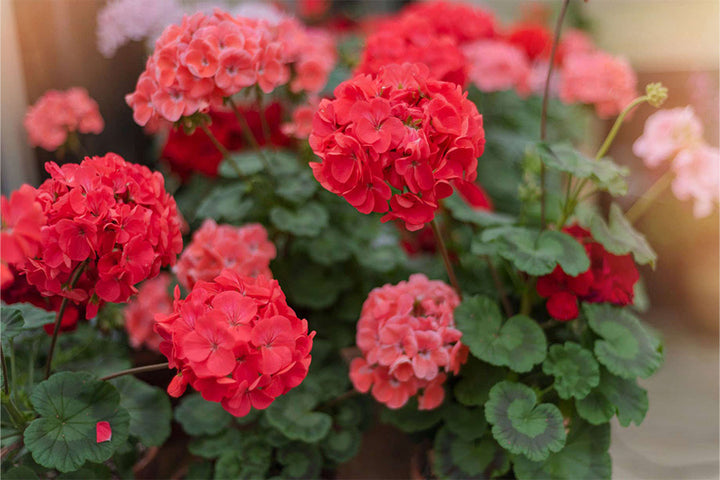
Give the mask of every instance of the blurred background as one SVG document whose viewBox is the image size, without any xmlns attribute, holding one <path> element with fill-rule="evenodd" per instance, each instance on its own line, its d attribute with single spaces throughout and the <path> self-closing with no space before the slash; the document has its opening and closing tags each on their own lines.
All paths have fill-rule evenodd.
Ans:
<svg viewBox="0 0 720 480">
<path fill-rule="evenodd" d="M 658 374 L 641 384 L 649 390 L 650 410 L 642 427 L 614 428 L 612 450 L 615 478 L 718 478 L 718 409 L 719 255 L 718 212 L 704 219 L 694 219 L 690 202 L 680 202 L 668 191 L 637 224 L 657 251 L 659 260 L 656 270 L 643 272 L 652 307 L 644 318 L 665 336 L 667 362 Z M 152 146 L 134 121 L 123 95 L 133 90 L 146 59 L 146 45 L 133 41 L 119 48 L 109 59 L 99 53 L 96 38 L 97 15 L 106 3 L 102 0 L 1 0 L 1 189 L 5 195 L 25 182 L 38 185 L 43 175 L 41 164 L 54 158 L 50 153 L 28 147 L 22 121 L 25 110 L 47 90 L 84 86 L 98 103 L 107 126 L 101 135 L 83 138 L 89 151 L 114 151 L 131 161 L 145 163 Z M 585 25 L 601 49 L 626 56 L 637 71 L 640 85 L 660 81 L 671 90 L 665 108 L 692 105 L 704 125 L 706 142 L 718 146 L 718 74 L 720 13 L 718 0 L 579 0 L 573 2 L 575 21 Z M 658 173 L 647 170 L 630 149 L 652 109 L 644 106 L 623 127 L 610 153 L 618 162 L 631 167 L 630 193 L 623 201 L 627 208 L 657 179 Z M 552 24 L 559 1 L 490 0 L 482 2 L 505 20 L 543 16 Z M 330 8 L 349 15 L 390 12 L 407 3 L 375 0 L 370 2 L 336 2 Z M 373 475 L 371 464 L 378 458 L 367 441 L 362 453 L 341 472 L 344 476 Z M 377 476 L 404 478 L 409 466 L 378 465 Z M 598 138 L 603 138 L 611 123 L 598 124 Z M 398 436 L 398 449 L 408 448 Z M 393 435 L 382 430 L 376 435 Z M 284 2 L 292 10 L 294 2 Z"/>
</svg>

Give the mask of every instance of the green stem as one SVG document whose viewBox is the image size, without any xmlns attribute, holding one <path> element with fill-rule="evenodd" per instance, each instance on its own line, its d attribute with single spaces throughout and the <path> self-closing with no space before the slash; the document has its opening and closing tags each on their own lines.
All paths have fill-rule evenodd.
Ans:
<svg viewBox="0 0 720 480">
<path fill-rule="evenodd" d="M 547 135 L 547 114 L 549 99 L 550 82 L 554 65 L 554 61 L 561 33 L 563 21 L 569 4 L 570 0 L 564 0 L 556 23 L 555 32 L 550 54 L 547 74 L 546 76 L 543 95 L 540 125 L 540 140 L 545 142 Z M 541 229 L 545 230 L 546 224 L 546 173 L 544 164 L 541 164 L 540 178 L 541 194 Z"/>
<path fill-rule="evenodd" d="M 660 194 L 664 192 L 670 185 L 672 178 L 672 174 L 670 170 L 668 170 L 631 206 L 625 214 L 625 216 L 631 224 L 638 220 L 647 210 Z"/>
<path fill-rule="evenodd" d="M 598 151 L 595 157 L 596 160 L 602 158 L 608 151 L 625 118 L 630 111 L 639 104 L 649 100 L 649 96 L 645 95 L 637 98 L 630 103 L 618 116 L 605 140 Z"/>
<path fill-rule="evenodd" d="M 9 395 L 10 391 L 9 385 L 8 372 L 4 354 L 1 343 L 0 345 L 0 354 L 2 366 L 3 382 L 3 387 L 6 395 Z"/>
<path fill-rule="evenodd" d="M 538 392 L 538 399 L 542 399 L 546 394 L 553 390 L 554 386 L 554 384 L 552 384 L 544 389 L 543 389 Z"/>
<path fill-rule="evenodd" d="M 437 243 L 451 284 L 460 298 L 462 299 L 462 293 L 460 288 L 453 268 L 449 258 L 448 252 L 436 219 L 433 219 L 431 223 L 432 229 Z"/>
<path fill-rule="evenodd" d="M 113 373 L 100 378 L 103 381 L 126 375 L 132 375 L 147 372 L 161 370 L 169 368 L 168 366 L 168 362 L 164 362 L 164 363 L 148 365 L 124 370 Z"/>
<path fill-rule="evenodd" d="M 231 166 L 238 176 L 238 178 L 242 178 L 244 176 L 241 170 L 235 160 L 227 149 L 215 136 L 209 128 L 206 123 L 200 123 L 199 126 L 201 129 L 208 137 L 216 148 L 222 155 L 225 160 L 228 161 Z"/>
<path fill-rule="evenodd" d="M 512 307 L 507 296 L 505 292 L 500 278 L 498 273 L 489 256 L 485 255 L 484 257 L 487 264 L 489 268 L 498 293 L 506 315 L 509 318 L 513 316 Z"/>
<path fill-rule="evenodd" d="M 50 375 L 53 356 L 60 328 L 61 323 L 68 301 L 68 297 L 63 297 L 56 319 L 54 326 L 51 344 L 49 349 L 45 373 L 45 379 L 49 378 Z M 86 260 L 77 266 L 71 278 L 68 289 L 72 290 L 85 268 L 88 261 Z"/>
<path fill-rule="evenodd" d="M 240 125 L 244 136 L 251 147 L 259 156 L 268 171 L 269 171 L 269 162 L 256 138 L 255 137 L 245 117 L 241 113 L 239 109 L 231 97 L 228 97 L 227 101 L 230 106 Z"/>
<path fill-rule="evenodd" d="M 26 419 L 24 415 L 20 411 L 9 396 L 7 396 L 2 403 L 3 403 L 7 411 L 11 418 L 13 424 L 19 431 L 23 431 L 26 423 Z"/>
<path fill-rule="evenodd" d="M 532 297 L 535 289 L 536 279 L 535 277 L 532 277 L 526 284 L 521 300 L 520 312 L 519 313 L 523 315 L 528 315 L 531 313 L 532 305 Z"/>
</svg>

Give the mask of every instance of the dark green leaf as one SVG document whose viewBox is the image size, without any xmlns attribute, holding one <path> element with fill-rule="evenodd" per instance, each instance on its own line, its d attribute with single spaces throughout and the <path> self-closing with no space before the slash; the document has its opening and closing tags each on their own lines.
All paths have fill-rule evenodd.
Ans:
<svg viewBox="0 0 720 480">
<path fill-rule="evenodd" d="M 196 212 L 196 216 L 200 218 L 211 218 L 217 221 L 237 222 L 243 219 L 253 206 L 253 200 L 249 198 L 243 198 L 248 190 L 248 185 L 244 183 L 236 183 L 231 185 L 216 187 L 200 204 Z"/>
<path fill-rule="evenodd" d="M 319 184 L 312 175 L 309 170 L 304 170 L 296 174 L 284 176 L 278 180 L 278 184 L 275 193 L 282 198 L 296 204 L 302 204 L 312 197 L 319 185 Z"/>
<path fill-rule="evenodd" d="M 461 368 L 460 375 L 460 379 L 456 384 L 454 390 L 455 396 L 459 402 L 467 406 L 484 406 L 487 401 L 490 389 L 497 383 L 506 378 L 506 370 L 480 361 L 471 356 L 468 363 Z"/>
<path fill-rule="evenodd" d="M 295 390 L 276 398 L 266 412 L 267 421 L 290 439 L 313 443 L 319 441 L 327 435 L 332 424 L 332 419 L 328 414 L 312 411 L 317 404 L 316 398 L 311 394 L 300 391 Z"/>
<path fill-rule="evenodd" d="M 272 448 L 261 437 L 255 436 L 244 439 L 234 450 L 229 450 L 222 454 L 215 465 L 214 479 L 218 480 L 235 479 L 242 479 L 251 480 L 260 478 L 264 478 L 271 465 Z"/>
<path fill-rule="evenodd" d="M 533 366 L 541 362 L 545 359 L 547 349 L 545 335 L 541 328 L 531 319 L 523 315 L 517 315 L 502 323 L 502 316 L 495 302 L 486 297 L 476 296 L 465 299 L 456 309 L 454 314 L 457 328 L 463 332 L 463 343 L 467 345 L 476 357 L 494 365 L 507 366 L 517 372 L 526 372 L 531 370 Z"/>
<path fill-rule="evenodd" d="M 117 449 L 127 441 L 130 419 L 128 412 L 120 406 L 120 394 L 113 385 L 98 380 L 88 373 L 61 372 L 53 375 L 36 386 L 30 397 L 33 407 L 39 415 L 26 429 L 24 435 L 25 446 L 32 452 L 34 460 L 43 466 L 65 472 L 77 470 L 87 461 L 99 463 L 109 459 Z M 112 430 L 111 441 L 96 443 L 96 424 L 101 421 L 108 421 Z"/>
<path fill-rule="evenodd" d="M 608 450 L 610 443 L 610 425 L 593 426 L 583 422 L 579 419 L 575 419 L 570 429 L 565 447 L 559 452 L 551 454 L 545 461 L 539 462 L 531 461 L 521 456 L 514 459 L 514 470 L 518 480 L 537 480 L 548 479 L 571 480 L 584 480 L 609 479 L 611 475 L 611 460 Z"/>
<path fill-rule="evenodd" d="M 398 244 L 394 244 L 368 248 L 356 253 L 356 257 L 359 263 L 364 267 L 377 272 L 386 273 L 392 270 L 402 263 L 405 258 L 405 254 Z"/>
<path fill-rule="evenodd" d="M 268 163 L 270 172 L 273 176 L 280 177 L 285 177 L 296 174 L 301 168 L 297 157 L 294 152 L 286 150 L 266 150 L 264 152 Z M 305 169 L 310 170 L 306 164 Z"/>
<path fill-rule="evenodd" d="M 355 428 L 347 428 L 338 430 L 333 429 L 322 441 L 321 448 L 326 457 L 336 462 L 341 463 L 348 461 L 356 455 L 359 450 L 361 444 L 362 436 L 361 432 Z"/>
<path fill-rule="evenodd" d="M 58 476 L 58 480 L 86 480 L 90 479 L 95 480 L 110 480 L 112 477 L 112 473 L 108 465 L 86 462 L 79 470 L 71 472 L 64 473 Z"/>
<path fill-rule="evenodd" d="M 317 446 L 300 443 L 292 443 L 280 449 L 277 455 L 277 459 L 284 467 L 281 474 L 281 478 L 286 479 L 310 479 L 319 478 L 323 463 L 322 458 Z"/>
<path fill-rule="evenodd" d="M 20 465 L 9 469 L 2 475 L 3 479 L 8 480 L 38 480 L 39 478 L 35 472 L 31 469 L 25 466 Z"/>
<path fill-rule="evenodd" d="M 609 421 L 616 412 L 621 426 L 628 426 L 632 422 L 639 426 L 644 419 L 648 408 L 648 399 L 647 392 L 636 383 L 635 379 L 624 379 L 613 375 L 601 368 L 601 375 L 600 384 L 584 399 L 576 401 L 576 407 L 579 415 L 592 424 L 600 424 Z"/>
<path fill-rule="evenodd" d="M 655 335 L 647 330 L 642 324 L 627 308 L 617 307 L 607 304 L 585 304 L 583 308 L 588 320 L 589 327 L 602 338 L 595 341 L 594 351 L 598 361 L 607 367 L 609 371 L 624 378 L 632 379 L 638 376 L 648 378 L 659 368 L 663 360 L 663 351 L 661 342 Z"/>
<path fill-rule="evenodd" d="M 543 364 L 543 373 L 555 376 L 554 388 L 562 399 L 573 397 L 580 399 L 585 397 L 599 382 L 599 367 L 591 352 L 572 342 L 567 342 L 563 345 L 555 344 L 550 347 L 548 355 Z"/>
<path fill-rule="evenodd" d="M 459 221 L 472 223 L 482 227 L 488 227 L 512 224 L 514 220 L 511 216 L 507 215 L 474 208 L 468 205 L 459 195 L 455 194 L 443 201 L 443 205 L 448 208 L 453 217 Z"/>
<path fill-rule="evenodd" d="M 552 452 L 559 452 L 565 444 L 566 436 L 563 423 L 563 417 L 559 409 L 554 405 L 546 403 L 538 404 L 535 392 L 530 388 L 522 384 L 506 381 L 497 384 L 491 389 L 488 402 L 485 407 L 486 418 L 492 426 L 492 432 L 494 437 L 502 447 L 515 454 L 521 454 L 534 461 L 544 460 Z"/>
<path fill-rule="evenodd" d="M 643 235 L 636 231 L 631 224 L 625 217 L 621 209 L 617 204 L 613 203 L 610 208 L 609 217 L 609 222 L 605 223 L 601 216 L 594 217 L 591 224 L 591 232 L 594 239 L 598 242 L 602 244 L 607 251 L 616 255 L 621 255 L 631 253 L 638 264 L 650 264 L 654 269 L 657 256 Z"/>
<path fill-rule="evenodd" d="M 191 440 L 188 446 L 189 453 L 205 458 L 210 459 L 218 458 L 226 452 L 230 450 L 235 451 L 241 443 L 242 439 L 242 433 L 238 430 L 230 428 L 225 430 L 221 433 L 211 437 L 198 437 Z"/>
<path fill-rule="evenodd" d="M 419 410 L 416 398 L 411 398 L 403 407 L 396 409 L 383 408 L 381 412 L 380 419 L 382 422 L 391 424 L 403 431 L 409 433 L 416 432 L 429 429 L 439 422 L 443 417 L 443 408 L 438 408 L 431 410 Z"/>
<path fill-rule="evenodd" d="M 258 173 L 264 169 L 264 165 L 260 157 L 257 152 L 232 153 L 230 159 L 224 159 L 219 166 L 218 171 L 219 175 L 226 178 L 238 178 L 238 169 L 244 177 Z"/>
<path fill-rule="evenodd" d="M 456 435 L 446 427 L 442 427 L 436 434 L 434 444 L 434 459 L 433 470 L 436 476 L 442 480 L 449 479 L 460 479 L 465 480 L 478 479 L 485 479 L 492 476 L 505 474 L 510 466 L 509 459 L 505 451 L 489 436 L 471 440 L 466 440 Z"/>
<path fill-rule="evenodd" d="M 315 202 L 309 202 L 301 208 L 295 211 L 290 210 L 283 207 L 273 207 L 270 212 L 270 219 L 274 226 L 280 230 L 292 233 L 299 236 L 316 237 L 327 226 L 329 217 L 326 209 L 322 204 Z"/>
<path fill-rule="evenodd" d="M 213 435 L 218 433 L 228 426 L 233 418 L 231 414 L 224 410 L 220 403 L 207 401 L 199 393 L 194 393 L 184 397 L 174 412 L 174 418 L 179 423 L 188 434 L 193 436 L 206 435 Z"/>
<path fill-rule="evenodd" d="M 142 443 L 147 446 L 160 446 L 167 440 L 170 434 L 170 424 L 172 416 L 170 402 L 167 394 L 164 390 L 149 385 L 132 376 L 124 376 L 111 380 L 120 393 L 121 397 L 121 406 L 127 410 L 130 415 L 130 434 L 139 438 Z"/>
<path fill-rule="evenodd" d="M 444 408 L 444 417 L 445 427 L 464 440 L 474 440 L 483 436 L 487 428 L 484 410 L 483 408 L 467 407 L 457 404 L 450 404 Z"/>
</svg>

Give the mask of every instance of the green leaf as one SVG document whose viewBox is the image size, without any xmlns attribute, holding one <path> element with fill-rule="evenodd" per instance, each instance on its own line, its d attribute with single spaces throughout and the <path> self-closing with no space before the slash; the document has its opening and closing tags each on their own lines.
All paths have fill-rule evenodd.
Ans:
<svg viewBox="0 0 720 480">
<path fill-rule="evenodd" d="M 16 318 L 18 314 L 23 324 L 19 325 L 21 331 L 31 329 L 38 328 L 50 323 L 54 323 L 56 316 L 54 312 L 47 311 L 28 303 L 19 303 L 8 306 L 3 303 L 2 308 L 0 311 L 2 319 L 3 333 L 3 337 L 8 336 L 14 336 L 12 330 L 6 330 L 7 327 L 6 322 L 11 319 Z"/>
<path fill-rule="evenodd" d="M 575 276 L 589 269 L 590 263 L 584 248 L 579 242 L 569 235 L 562 232 L 546 230 L 539 234 L 534 230 L 522 227 L 498 227 L 485 230 L 480 237 L 482 242 L 493 242 L 497 244 L 498 254 L 514 264 L 516 268 L 531 275 L 539 276 L 551 273 L 555 268 L 559 264 L 568 275 Z"/>
<path fill-rule="evenodd" d="M 464 440 L 474 440 L 483 436 L 487 428 L 487 424 L 483 408 L 466 407 L 458 404 L 450 404 L 444 408 L 444 417 L 445 427 Z"/>
<path fill-rule="evenodd" d="M 273 207 L 270 212 L 270 219 L 274 226 L 283 231 L 292 233 L 299 236 L 316 237 L 327 226 L 329 217 L 328 212 L 322 204 L 313 201 L 306 204 L 301 208 L 295 211 L 282 207 Z"/>
<path fill-rule="evenodd" d="M 638 376 L 648 378 L 659 368 L 663 360 L 663 352 L 662 343 L 654 334 L 649 332 L 635 316 L 627 308 L 617 307 L 607 304 L 584 304 L 583 309 L 588 318 L 588 323 L 591 329 L 602 338 L 595 341 L 594 351 L 598 361 L 607 367 L 609 371 L 624 378 L 632 379 Z"/>
<path fill-rule="evenodd" d="M 389 272 L 398 266 L 402 264 L 405 258 L 405 254 L 398 244 L 386 245 L 364 249 L 360 252 L 355 253 L 359 264 L 368 269 L 378 272 L 385 273 Z"/>
<path fill-rule="evenodd" d="M 322 441 L 321 448 L 326 457 L 338 463 L 342 463 L 347 461 L 354 457 L 358 452 L 361 444 L 362 436 L 361 432 L 355 428 L 348 428 L 337 430 L 333 429 Z"/>
<path fill-rule="evenodd" d="M 490 436 L 469 440 L 464 439 L 456 435 L 448 427 L 442 427 L 436 434 L 434 444 L 434 459 L 433 470 L 436 476 L 441 479 L 485 479 L 506 473 L 510 466 L 509 459 L 506 453 Z"/>
<path fill-rule="evenodd" d="M 515 220 L 509 215 L 502 214 L 474 208 L 469 205 L 457 194 L 454 194 L 443 201 L 443 205 L 447 207 L 453 217 L 459 221 L 472 223 L 482 227 L 488 227 L 506 225 L 511 225 Z"/>
<path fill-rule="evenodd" d="M 244 176 L 249 176 L 258 173 L 264 169 L 264 165 L 260 157 L 257 152 L 231 153 L 231 159 L 223 159 L 218 169 L 218 174 L 223 177 L 228 178 L 238 178 L 237 167 Z"/>
<path fill-rule="evenodd" d="M 456 384 L 454 388 L 455 397 L 462 404 L 468 406 L 484 406 L 487 401 L 490 389 L 498 382 L 505 379 L 507 373 L 505 369 L 497 367 L 481 361 L 471 356 L 467 364 L 463 366 L 460 372 L 460 379 Z"/>
<path fill-rule="evenodd" d="M 562 399 L 568 399 L 572 397 L 580 399 L 589 394 L 591 390 L 599 384 L 599 366 L 591 352 L 583 348 L 578 343 L 567 342 L 563 345 L 555 344 L 550 347 L 548 355 L 543 364 L 543 373 L 555 377 L 554 388 Z"/>
<path fill-rule="evenodd" d="M 322 235 L 312 239 L 301 238 L 296 240 L 295 245 L 299 245 L 315 263 L 326 266 L 345 261 L 351 257 L 354 251 L 353 244 L 348 240 L 347 235 L 334 228 L 329 228 L 324 231 Z"/>
<path fill-rule="evenodd" d="M 468 346 L 473 354 L 480 359 L 497 366 L 507 366 L 511 369 L 521 373 L 530 371 L 534 366 L 545 359 L 547 347 L 545 335 L 541 328 L 531 319 L 523 315 L 517 315 L 508 319 L 503 325 L 498 305 L 487 297 L 475 296 L 463 301 L 456 309 L 454 313 L 457 328 L 463 332 L 462 342 Z"/>
<path fill-rule="evenodd" d="M 174 417 L 177 422 L 180 423 L 186 433 L 193 436 L 206 435 L 213 435 L 220 432 L 229 425 L 233 418 L 231 414 L 224 410 L 220 403 L 207 401 L 199 393 L 194 393 L 184 397 L 174 412 Z"/>
<path fill-rule="evenodd" d="M 45 467 L 67 472 L 76 470 L 87 461 L 98 463 L 108 460 L 118 448 L 127 441 L 130 419 L 128 412 L 120 406 L 120 394 L 113 385 L 98 380 L 88 373 L 63 372 L 55 374 L 35 387 L 30 397 L 33 406 L 39 417 L 29 424 L 24 434 L 24 441 L 36 462 Z M 111 441 L 96 443 L 96 424 L 101 421 L 108 421 L 112 430 Z"/>
<path fill-rule="evenodd" d="M 297 156 L 293 151 L 285 150 L 271 150 L 267 149 L 264 150 L 270 172 L 273 176 L 280 177 L 286 177 L 298 173 L 301 169 Z M 310 169 L 306 164 L 304 168 L 309 171 Z"/>
<path fill-rule="evenodd" d="M 124 376 L 109 381 L 119 390 L 121 397 L 121 406 L 127 410 L 130 416 L 130 434 L 136 437 L 146 446 L 160 446 L 167 440 L 170 434 L 170 425 L 172 416 L 170 402 L 167 394 L 164 390 L 149 385 L 132 376 Z"/>
<path fill-rule="evenodd" d="M 212 459 L 217 458 L 229 450 L 236 450 L 241 443 L 242 439 L 242 434 L 239 430 L 230 428 L 217 435 L 209 437 L 197 437 L 192 439 L 188 446 L 189 453 L 208 459 Z"/>
<path fill-rule="evenodd" d="M 514 459 L 514 470 L 518 480 L 535 480 L 548 479 L 571 480 L 584 480 L 609 479 L 611 475 L 611 460 L 608 450 L 610 443 L 610 425 L 593 426 L 575 418 L 572 423 L 565 447 L 560 452 L 551 454 L 547 459 L 541 462 L 534 462 L 520 456 Z"/>
<path fill-rule="evenodd" d="M 392 425 L 407 433 L 411 433 L 429 429 L 438 423 L 443 417 L 443 408 L 438 408 L 431 410 L 419 410 L 416 398 L 411 398 L 403 407 L 396 409 L 382 408 L 380 418 L 381 421 Z"/>
<path fill-rule="evenodd" d="M 625 217 L 621 209 L 616 203 L 610 205 L 609 220 L 607 224 L 600 216 L 594 217 L 591 224 L 591 232 L 594 239 L 598 242 L 602 244 L 607 251 L 616 255 L 632 254 L 636 262 L 641 265 L 646 264 L 650 264 L 654 269 L 657 256 L 643 235 L 635 230 L 632 225 Z"/>
<path fill-rule="evenodd" d="M 302 386 L 303 390 L 311 394 L 318 403 L 333 399 L 347 392 L 350 387 L 347 365 L 335 363 L 318 369 L 318 366 L 311 367 L 310 372 L 303 382 Z"/>
<path fill-rule="evenodd" d="M 287 200 L 295 204 L 303 204 L 313 196 L 319 185 L 311 173 L 305 169 L 296 174 L 284 176 L 279 181 L 275 192 L 278 196 Z"/>
<path fill-rule="evenodd" d="M 191 480 L 211 480 L 213 477 L 213 463 L 207 461 L 203 461 L 197 462 L 197 461 L 190 464 L 187 474 L 184 479 Z"/>
<path fill-rule="evenodd" d="M 25 466 L 19 465 L 8 470 L 2 475 L 3 479 L 8 480 L 38 480 L 39 478 L 35 472 L 31 469 Z"/>
<path fill-rule="evenodd" d="M 264 478 L 271 465 L 272 448 L 260 436 L 251 436 L 243 440 L 235 449 L 229 450 L 222 454 L 215 465 L 214 479 L 218 480 L 235 479 L 245 479 L 249 480 L 261 478 Z"/>
<path fill-rule="evenodd" d="M 552 452 L 559 452 L 565 444 L 566 436 L 563 423 L 563 417 L 559 409 L 554 405 L 546 403 L 538 404 L 535 392 L 530 388 L 522 384 L 507 381 L 503 381 L 494 386 L 490 392 L 489 399 L 485 407 L 486 418 L 492 426 L 492 433 L 494 437 L 502 447 L 515 454 L 521 454 L 534 461 L 544 460 Z"/>
<path fill-rule="evenodd" d="M 112 477 L 112 473 L 108 465 L 86 462 L 79 470 L 71 472 L 64 473 L 58 476 L 58 480 L 85 480 L 89 479 L 98 480 L 110 480 Z"/>
<path fill-rule="evenodd" d="M 298 479 L 308 479 L 319 478 L 323 463 L 322 458 L 317 446 L 300 443 L 292 443 L 278 450 L 277 459 L 284 467 L 281 473 L 281 478 Z"/>
<path fill-rule="evenodd" d="M 624 379 L 611 374 L 601 368 L 601 375 L 600 384 L 586 397 L 575 402 L 578 414 L 592 424 L 601 424 L 607 422 L 616 414 L 621 425 L 626 427 L 632 422 L 639 426 L 642 422 L 648 409 L 648 396 L 646 391 L 638 385 L 634 379 Z"/>
<path fill-rule="evenodd" d="M 579 178 L 588 178 L 595 184 L 598 189 L 607 191 L 614 196 L 627 194 L 627 184 L 624 178 L 629 174 L 629 170 L 616 164 L 612 160 L 605 158 L 596 160 L 589 158 L 578 151 L 567 142 L 563 142 L 549 146 L 543 143 L 536 144 L 536 151 L 545 165 L 551 169 L 567 173 Z"/>
<path fill-rule="evenodd" d="M 248 191 L 248 185 L 244 183 L 236 183 L 229 185 L 216 187 L 199 205 L 195 215 L 199 218 L 211 218 L 217 221 L 237 222 L 243 219 L 248 213 L 253 205 L 253 199 L 243 197 Z"/>
<path fill-rule="evenodd" d="M 316 398 L 310 393 L 294 390 L 286 394 L 276 398 L 266 411 L 266 417 L 269 423 L 291 439 L 312 443 L 319 441 L 327 435 L 332 424 L 332 419 L 329 414 L 311 411 L 317 404 Z"/>
<path fill-rule="evenodd" d="M 353 282 L 350 276 L 346 275 L 344 272 L 310 263 L 311 262 L 282 262 L 272 269 L 282 285 L 291 305 L 295 306 L 309 307 L 315 310 L 321 310 L 334 304 L 342 291 L 351 286 Z"/>
</svg>

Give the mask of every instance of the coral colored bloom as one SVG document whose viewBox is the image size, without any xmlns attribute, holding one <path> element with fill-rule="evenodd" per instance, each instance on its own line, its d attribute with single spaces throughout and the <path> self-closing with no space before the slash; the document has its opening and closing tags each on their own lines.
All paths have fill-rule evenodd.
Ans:
<svg viewBox="0 0 720 480">
<path fill-rule="evenodd" d="M 574 277 L 567 275 L 559 265 L 551 274 L 538 278 L 536 288 L 539 295 L 548 299 L 546 306 L 548 312 L 555 320 L 568 321 L 576 318 L 579 312 L 578 302 L 599 303 L 611 303 L 617 305 L 628 305 L 634 302 L 634 287 L 640 276 L 631 255 L 615 255 L 607 252 L 601 244 L 594 241 L 589 231 L 575 225 L 564 229 L 584 246 L 591 263 L 589 270 Z"/>
<path fill-rule="evenodd" d="M 111 441 L 112 437 L 112 430 L 109 422 L 105 421 L 100 421 L 96 423 L 96 443 L 101 443 Z"/>
<path fill-rule="evenodd" d="M 130 300 L 124 310 L 125 328 L 128 333 L 130 345 L 137 349 L 145 346 L 151 350 L 158 351 L 161 337 L 154 332 L 154 314 L 170 314 L 173 309 L 172 298 L 169 290 L 172 279 L 171 275 L 161 272 L 158 276 L 142 283 L 138 289 L 137 295 Z"/>
<path fill-rule="evenodd" d="M 619 114 L 637 95 L 637 77 L 629 64 L 626 60 L 601 52 L 597 51 L 589 53 L 575 53 L 567 56 L 564 60 L 561 70 L 559 90 L 560 99 L 567 103 L 578 102 L 595 105 L 596 111 L 600 117 L 605 118 Z"/>
<path fill-rule="evenodd" d="M 678 199 L 683 200 L 694 199 L 694 215 L 698 218 L 709 216 L 718 203 L 720 194 L 720 151 L 703 143 L 697 146 L 684 149 L 678 153 L 672 164 L 672 169 L 676 175 L 671 184 L 672 191 Z"/>
<path fill-rule="evenodd" d="M 339 85 L 335 91 L 335 100 L 322 100 L 313 120 L 313 129 L 309 139 L 310 145 L 322 161 L 310 165 L 317 180 L 328 190 L 341 196 L 362 213 L 376 212 L 387 213 L 382 220 L 402 219 L 408 230 L 417 230 L 433 219 L 440 200 L 452 194 L 451 182 L 460 181 L 473 182 L 477 175 L 477 159 L 484 150 L 484 134 L 481 115 L 456 84 L 430 80 L 428 69 L 424 65 L 406 64 L 383 67 L 376 77 L 360 75 Z"/>
<path fill-rule="evenodd" d="M 470 81 L 480 90 L 486 92 L 491 92 L 515 89 L 519 93 L 529 94 L 529 82 L 531 71 L 531 64 L 524 52 L 515 45 L 498 40 L 484 40 L 465 46 L 463 52 L 468 60 Z"/>
<path fill-rule="evenodd" d="M 268 239 L 266 229 L 261 224 L 250 224 L 240 227 L 236 227 L 228 225 L 217 225 L 213 219 L 206 219 L 201 226 L 193 235 L 192 241 L 183 252 L 174 270 L 181 284 L 188 289 L 192 289 L 195 284 L 201 280 L 210 281 L 226 268 L 241 275 L 254 277 L 261 275 L 272 279 L 272 273 L 269 268 L 269 262 L 276 257 L 276 248 Z"/>
<path fill-rule="evenodd" d="M 188 384 L 200 392 L 206 400 L 220 402 L 227 411 L 236 416 L 246 416 L 251 408 L 266 409 L 275 398 L 300 384 L 307 374 L 311 358 L 310 354 L 314 332 L 308 333 L 307 321 L 299 319 L 286 302 L 285 297 L 277 282 L 261 276 L 256 279 L 240 275 L 230 270 L 225 270 L 211 282 L 199 281 L 184 300 L 180 298 L 180 289 L 176 287 L 173 311 L 166 315 L 157 315 L 155 328 L 163 339 L 159 350 L 168 358 L 170 367 L 179 370 L 168 387 L 168 393 L 176 397 L 181 395 Z"/>
<path fill-rule="evenodd" d="M 538 59 L 548 59 L 551 53 L 552 39 L 552 33 L 543 25 L 531 23 L 523 23 L 511 27 L 507 35 L 507 41 L 512 45 L 520 49 L 531 62 Z"/>
<path fill-rule="evenodd" d="M 442 282 L 428 280 L 423 274 L 415 274 L 407 281 L 374 289 L 365 301 L 357 327 L 357 344 L 364 357 L 353 359 L 350 368 L 350 378 L 355 388 L 362 393 L 370 391 L 377 400 L 391 408 L 400 408 L 413 396 L 418 394 L 420 409 L 434 409 L 442 403 L 444 396 L 443 384 L 449 372 L 457 373 L 460 364 L 467 360 L 467 350 L 460 342 L 461 332 L 454 327 L 453 310 L 461 301 L 452 289 Z"/>
<path fill-rule="evenodd" d="M 80 87 L 75 87 L 65 91 L 49 90 L 32 106 L 28 110 L 25 116 L 24 125 L 28 135 L 29 141 L 32 146 L 39 146 L 48 151 L 54 151 L 64 144 L 71 132 L 100 134 L 104 127 L 104 122 L 100 114 L 97 103 L 90 97 L 85 89 Z"/>
<path fill-rule="evenodd" d="M 644 161 L 648 168 L 655 168 L 665 161 L 674 158 L 681 150 L 698 146 L 702 141 L 703 128 L 702 124 L 692 108 L 688 107 L 665 110 L 660 110 L 654 113 L 646 120 L 643 134 L 633 143 L 633 152 Z"/>
</svg>

